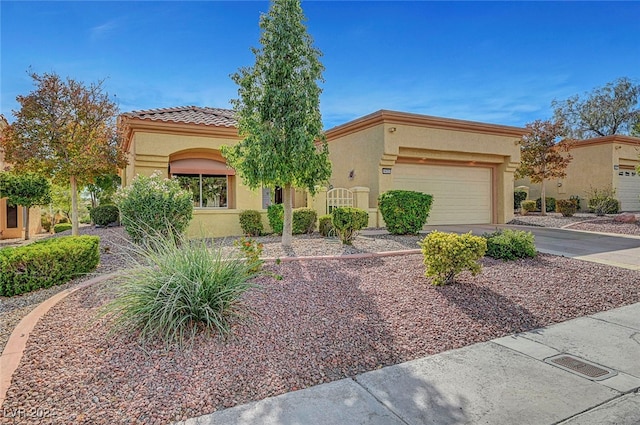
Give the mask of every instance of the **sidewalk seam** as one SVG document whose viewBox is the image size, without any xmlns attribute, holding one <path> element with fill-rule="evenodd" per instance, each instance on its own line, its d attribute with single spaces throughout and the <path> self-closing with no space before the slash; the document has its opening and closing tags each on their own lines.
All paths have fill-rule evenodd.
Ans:
<svg viewBox="0 0 640 425">
<path fill-rule="evenodd" d="M 377 397 L 363 385 L 357 380 L 358 375 L 354 376 L 356 377 L 351 377 L 350 379 L 359 386 L 367 393 L 371 395 L 381 406 L 404 424 L 409 425 L 410 425 L 409 422 L 408 422 L 401 417 L 393 410 L 389 407 L 381 400 Z"/>
</svg>

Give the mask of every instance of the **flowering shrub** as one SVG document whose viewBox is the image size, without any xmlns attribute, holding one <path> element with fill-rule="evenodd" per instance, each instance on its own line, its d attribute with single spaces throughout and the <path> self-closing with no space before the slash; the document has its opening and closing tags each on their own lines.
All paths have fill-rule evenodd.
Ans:
<svg viewBox="0 0 640 425">
<path fill-rule="evenodd" d="M 242 237 L 234 242 L 234 246 L 238 247 L 243 253 L 247 259 L 248 271 L 251 274 L 256 274 L 261 270 L 263 261 L 259 258 L 262 254 L 264 248 L 263 244 L 258 242 L 251 238 Z"/>
<path fill-rule="evenodd" d="M 115 196 L 115 202 L 121 213 L 121 223 L 133 241 L 139 243 L 143 241 L 150 235 L 155 237 L 172 235 L 176 237 L 184 233 L 193 215 L 193 207 L 192 194 L 188 191 L 182 189 L 177 181 L 161 177 L 159 172 L 154 172 L 151 176 L 137 175 L 129 185 L 118 190 Z"/>
</svg>

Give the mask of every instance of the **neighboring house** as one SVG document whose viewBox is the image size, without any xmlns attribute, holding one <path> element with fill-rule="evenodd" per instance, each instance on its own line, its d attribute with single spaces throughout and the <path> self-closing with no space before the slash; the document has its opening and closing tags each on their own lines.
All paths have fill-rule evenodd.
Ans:
<svg viewBox="0 0 640 425">
<path fill-rule="evenodd" d="M 392 189 L 414 190 L 430 194 L 434 197 L 427 225 L 507 223 L 513 216 L 513 196 L 514 172 L 520 161 L 520 151 L 517 142 L 527 130 L 520 128 L 442 118 L 422 115 L 382 110 L 331 129 L 326 132 L 332 166 L 332 176 L 330 182 L 334 187 L 369 187 L 368 208 L 377 209 L 377 195 Z M 377 213 L 376 223 L 372 222 L 370 213 L 370 225 L 383 226 L 382 217 Z"/>
<path fill-rule="evenodd" d="M 0 239 L 24 238 L 25 234 L 25 223 L 26 219 L 25 208 L 18 206 L 10 206 L 7 202 L 7 198 L 0 198 Z M 30 208 L 30 224 L 29 235 L 35 235 L 41 231 L 40 214 L 40 207 Z M 9 168 L 9 164 L 4 161 L 4 153 L 0 149 L 0 173 Z M 0 132 L 9 124 L 4 116 L 0 115 Z"/>
<path fill-rule="evenodd" d="M 388 189 L 405 189 L 422 191 L 434 195 L 434 203 L 428 224 L 505 223 L 513 217 L 513 173 L 521 158 L 517 141 L 526 131 L 519 128 L 388 111 L 380 111 L 326 131 L 333 171 L 330 183 L 333 187 L 354 188 L 356 206 L 370 210 L 370 226 L 382 226 L 383 222 L 377 213 L 377 196 Z M 129 165 L 121 172 L 123 185 L 128 185 L 136 174 L 149 175 L 158 170 L 166 177 L 176 177 L 194 193 L 195 203 L 194 219 L 189 231 L 190 235 L 228 236 L 241 234 L 238 215 L 242 210 L 255 209 L 264 212 L 269 203 L 276 199 L 268 190 L 252 191 L 245 187 L 221 155 L 220 146 L 238 143 L 237 123 L 231 110 L 190 106 L 186 107 L 138 111 L 122 114 L 120 119 L 125 128 L 123 146 L 128 155 Z M 298 191 L 294 198 L 295 207 L 311 205 L 322 215 L 326 212 L 326 192 L 322 191 L 313 199 Z"/>
<path fill-rule="evenodd" d="M 640 211 L 640 176 L 636 170 L 640 162 L 640 138 L 620 135 L 605 136 L 575 142 L 570 152 L 573 158 L 566 170 L 566 178 L 547 180 L 545 184 L 546 196 L 561 199 L 568 199 L 572 196 L 578 196 L 582 199 L 581 206 L 584 210 L 587 205 L 589 192 L 593 189 L 599 189 L 611 188 L 616 191 L 616 195 L 621 205 L 621 211 Z M 529 188 L 529 199 L 536 199 L 540 197 L 540 184 L 533 184 L 527 179 L 518 179 L 515 186 L 525 186 Z"/>
<path fill-rule="evenodd" d="M 183 107 L 137 111 L 122 114 L 119 118 L 124 131 L 123 147 L 128 156 L 129 164 L 121 171 L 122 183 L 126 187 L 137 174 L 150 175 L 158 170 L 164 177 L 176 177 L 184 187 L 192 191 L 194 196 L 194 219 L 189 229 L 190 236 L 219 236 L 240 235 L 239 215 L 242 210 L 252 209 L 263 211 L 266 225 L 266 208 L 272 200 L 269 190 L 251 191 L 242 182 L 233 169 L 228 166 L 220 151 L 221 145 L 233 145 L 239 141 L 237 123 L 232 110 L 215 108 L 188 106 Z M 305 193 L 298 192 L 294 198 L 295 207 L 306 205 Z"/>
</svg>

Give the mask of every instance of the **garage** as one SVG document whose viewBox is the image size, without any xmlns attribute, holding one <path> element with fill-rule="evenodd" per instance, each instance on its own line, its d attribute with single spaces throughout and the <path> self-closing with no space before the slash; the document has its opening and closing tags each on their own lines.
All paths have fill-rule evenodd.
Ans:
<svg viewBox="0 0 640 425">
<path fill-rule="evenodd" d="M 633 168 L 628 170 L 622 170 L 618 172 L 617 196 L 621 204 L 621 211 L 640 211 L 640 176 Z"/>
<path fill-rule="evenodd" d="M 468 224 L 483 224 L 492 223 L 492 206 L 493 202 L 492 189 L 492 169 L 488 167 L 418 164 L 404 164 L 400 163 L 395 165 L 393 172 L 395 189 L 418 191 L 433 195 L 433 202 L 427 225 Z"/>
</svg>

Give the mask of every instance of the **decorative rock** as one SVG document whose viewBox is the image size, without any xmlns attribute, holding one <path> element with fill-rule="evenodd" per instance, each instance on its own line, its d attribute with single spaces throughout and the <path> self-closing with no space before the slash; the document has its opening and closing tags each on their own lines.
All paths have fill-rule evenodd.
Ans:
<svg viewBox="0 0 640 425">
<path fill-rule="evenodd" d="M 632 213 L 622 213 L 614 217 L 614 221 L 624 223 L 636 223 L 637 221 L 636 215 Z"/>
</svg>

